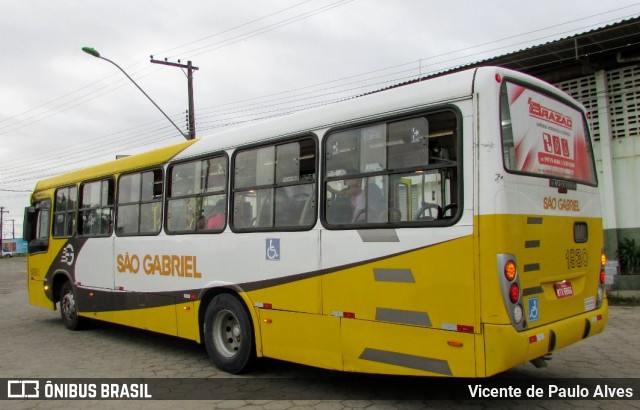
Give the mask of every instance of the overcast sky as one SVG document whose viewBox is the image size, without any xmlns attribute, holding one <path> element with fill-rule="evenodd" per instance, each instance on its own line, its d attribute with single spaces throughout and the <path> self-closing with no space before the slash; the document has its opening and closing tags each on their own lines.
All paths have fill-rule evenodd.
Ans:
<svg viewBox="0 0 640 410">
<path fill-rule="evenodd" d="M 0 7 L 0 203 L 9 213 L 5 214 L 4 237 L 10 239 L 13 218 L 17 237 L 21 236 L 23 212 L 36 181 L 44 177 L 164 145 L 183 141 L 183 137 L 114 65 L 81 52 L 82 47 L 91 46 L 126 70 L 185 133 L 188 103 L 186 74 L 177 68 L 149 63 L 150 57 L 186 64 L 189 59 L 200 69 L 194 73 L 196 136 L 207 138 L 223 127 L 323 104 L 427 74 L 551 41 L 640 15 L 640 3 L 627 0 L 540 0 L 533 2 L 499 0 L 476 1 L 394 0 L 216 0 L 183 2 L 163 0 L 132 1 L 128 0 L 1 0 Z"/>
</svg>

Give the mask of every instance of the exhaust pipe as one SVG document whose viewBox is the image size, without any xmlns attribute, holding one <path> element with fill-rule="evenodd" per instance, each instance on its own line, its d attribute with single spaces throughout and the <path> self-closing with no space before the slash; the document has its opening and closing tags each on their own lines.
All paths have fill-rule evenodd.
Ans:
<svg viewBox="0 0 640 410">
<path fill-rule="evenodd" d="M 547 354 L 530 361 L 536 368 L 544 368 L 548 366 L 548 363 L 552 358 L 551 352 Z"/>
</svg>

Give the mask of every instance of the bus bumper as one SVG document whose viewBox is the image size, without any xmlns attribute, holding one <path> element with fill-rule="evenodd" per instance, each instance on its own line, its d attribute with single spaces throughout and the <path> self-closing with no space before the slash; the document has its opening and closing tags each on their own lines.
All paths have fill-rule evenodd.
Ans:
<svg viewBox="0 0 640 410">
<path fill-rule="evenodd" d="M 518 332 L 510 325 L 484 324 L 485 348 L 485 376 L 490 376 L 510 369 L 518 365 L 541 357 L 549 353 L 566 347 L 588 337 L 601 333 L 606 325 L 608 318 L 608 303 L 605 298 L 601 307 L 560 321 Z"/>
</svg>

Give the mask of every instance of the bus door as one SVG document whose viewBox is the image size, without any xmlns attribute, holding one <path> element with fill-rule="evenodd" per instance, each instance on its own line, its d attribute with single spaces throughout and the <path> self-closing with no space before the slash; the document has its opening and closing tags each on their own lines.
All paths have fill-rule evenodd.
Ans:
<svg viewBox="0 0 640 410">
<path fill-rule="evenodd" d="M 35 200 L 33 205 L 25 208 L 24 219 L 24 227 L 23 238 L 28 242 L 28 263 L 27 267 L 29 300 L 31 304 L 52 309 L 54 308 L 53 299 L 47 297 L 47 292 L 45 287 L 47 275 L 51 262 L 50 243 L 50 239 L 51 199 Z"/>
<path fill-rule="evenodd" d="M 114 181 L 112 177 L 100 180 L 85 182 L 80 185 L 78 205 L 79 214 L 77 230 L 78 239 L 74 248 L 75 254 L 75 280 L 77 285 L 87 288 L 114 289 L 114 237 L 113 233 L 114 217 Z"/>
</svg>

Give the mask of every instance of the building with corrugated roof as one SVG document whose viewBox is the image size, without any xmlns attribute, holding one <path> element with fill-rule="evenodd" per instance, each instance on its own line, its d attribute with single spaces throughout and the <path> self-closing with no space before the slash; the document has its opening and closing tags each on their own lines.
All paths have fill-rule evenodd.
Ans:
<svg viewBox="0 0 640 410">
<path fill-rule="evenodd" d="M 455 68 L 449 72 L 480 66 L 494 65 L 521 71 L 549 82 L 571 95 L 585 106 L 589 112 L 602 202 L 607 257 L 615 260 L 618 242 L 624 238 L 634 238 L 640 242 L 640 155 L 640 16 L 536 46 Z"/>
</svg>

